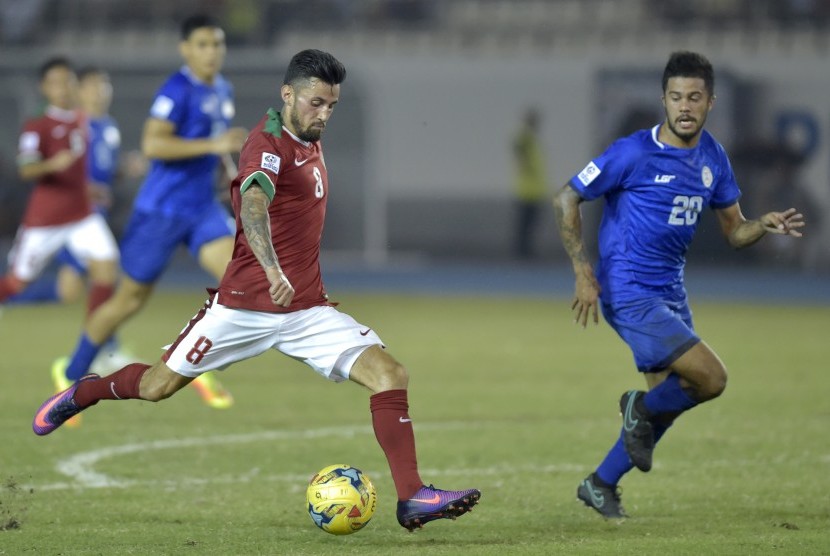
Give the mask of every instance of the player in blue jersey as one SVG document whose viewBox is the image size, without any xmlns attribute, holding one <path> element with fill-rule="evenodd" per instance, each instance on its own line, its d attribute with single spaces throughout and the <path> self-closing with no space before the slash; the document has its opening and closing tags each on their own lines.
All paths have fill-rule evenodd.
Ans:
<svg viewBox="0 0 830 556">
<path fill-rule="evenodd" d="M 626 518 L 617 487 L 619 480 L 634 467 L 649 472 L 654 446 L 680 414 L 723 393 L 728 375 L 722 360 L 695 333 L 683 281 L 684 257 L 697 226 L 701 211 L 708 205 L 715 213 L 723 233 L 733 248 L 748 247 L 769 232 L 799 237 L 804 218 L 794 209 L 768 213 L 755 220 L 745 220 L 738 202 L 741 194 L 724 149 L 703 127 L 714 102 L 714 71 L 704 56 L 689 52 L 673 52 L 665 68 L 662 81 L 665 122 L 618 140 L 591 162 L 555 195 L 554 206 L 559 231 L 575 273 L 575 298 L 572 306 L 577 323 L 585 327 L 590 319 L 598 323 L 597 306 L 606 320 L 630 347 L 638 370 L 644 374 L 648 391 L 633 390 L 623 394 L 619 406 L 624 420 L 620 436 L 598 468 L 578 486 L 577 497 L 606 518 Z M 582 241 L 579 203 L 605 197 L 605 207 L 599 230 L 599 261 L 594 271 Z"/>
<path fill-rule="evenodd" d="M 122 324 L 142 308 L 179 245 L 185 245 L 203 268 L 219 281 L 231 257 L 234 231 L 229 213 L 215 196 L 215 183 L 218 167 L 225 163 L 227 176 L 235 175 L 230 154 L 239 152 L 247 135 L 245 128 L 230 128 L 234 107 L 232 86 L 220 73 L 226 51 L 224 32 L 213 18 L 199 15 L 188 18 L 182 23 L 179 51 L 186 64 L 165 82 L 157 92 L 144 127 L 141 149 L 151 161 L 150 170 L 134 202 L 133 212 L 124 232 L 121 245 L 122 278 L 113 296 L 92 314 L 64 373 L 69 380 L 76 381 L 87 372 L 102 346 Z M 232 397 L 213 377 L 206 375 L 192 383 L 211 407 L 223 408 L 231 405 Z M 65 369 L 57 361 L 53 375 Z"/>
</svg>

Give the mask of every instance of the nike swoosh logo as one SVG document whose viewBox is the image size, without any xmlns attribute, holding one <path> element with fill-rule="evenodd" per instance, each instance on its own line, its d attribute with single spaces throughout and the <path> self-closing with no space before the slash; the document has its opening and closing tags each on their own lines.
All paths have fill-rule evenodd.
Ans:
<svg viewBox="0 0 830 556">
<path fill-rule="evenodd" d="M 626 431 L 630 432 L 638 425 L 639 421 L 638 419 L 632 419 L 631 415 L 634 405 L 635 396 L 630 396 L 624 413 L 623 426 Z"/>
<path fill-rule="evenodd" d="M 409 418 L 399 417 L 399 422 L 404 423 L 410 422 L 412 421 L 411 418 Z"/>
<path fill-rule="evenodd" d="M 360 331 L 360 335 L 362 336 L 366 336 L 371 330 L 371 328 L 369 328 L 364 331 Z"/>
<path fill-rule="evenodd" d="M 437 493 L 430 499 L 424 499 L 412 498 L 411 501 L 433 504 L 437 503 L 440 501 L 440 497 Z"/>
<path fill-rule="evenodd" d="M 35 424 L 39 427 L 44 427 L 52 425 L 45 421 L 45 417 L 54 405 L 57 403 L 61 396 L 60 395 L 56 395 L 36 414 L 35 420 Z"/>
<path fill-rule="evenodd" d="M 297 167 L 304 165 L 309 159 L 307 158 L 303 160 L 300 160 L 298 159 L 296 157 L 294 162 Z"/>
<path fill-rule="evenodd" d="M 593 502 L 595 506 L 600 506 L 604 505 L 605 498 L 603 494 L 597 492 L 590 483 L 586 479 L 585 485 Z"/>
</svg>

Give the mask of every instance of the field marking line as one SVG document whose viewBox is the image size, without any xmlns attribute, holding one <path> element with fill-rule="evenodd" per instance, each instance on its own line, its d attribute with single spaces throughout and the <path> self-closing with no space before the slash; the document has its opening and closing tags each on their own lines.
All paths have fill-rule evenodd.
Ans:
<svg viewBox="0 0 830 556">
<path fill-rule="evenodd" d="M 115 457 L 144 452 L 216 445 L 241 444 L 256 442 L 317 439 L 335 436 L 346 437 L 375 434 L 371 426 L 342 426 L 300 430 L 273 430 L 239 434 L 159 440 L 110 446 L 74 454 L 58 462 L 55 466 L 56 471 L 67 477 L 68 481 L 28 487 L 43 491 L 54 490 L 112 488 L 127 488 L 139 486 L 156 486 L 168 489 L 209 484 L 226 484 L 248 482 L 253 480 L 305 484 L 311 475 L 291 473 L 274 475 L 261 475 L 258 467 L 238 475 L 213 476 L 208 478 L 189 477 L 179 478 L 170 481 L 125 479 L 112 476 L 95 469 L 96 465 L 105 460 Z M 575 464 L 548 464 L 550 465 L 502 466 L 498 465 L 473 469 L 421 469 L 422 474 L 443 476 L 476 474 L 487 475 L 520 472 L 545 472 L 584 471 L 588 466 Z M 418 424 L 417 431 L 467 429 L 480 427 L 481 423 L 447 422 Z M 370 475 L 380 476 L 389 470 L 365 471 Z"/>
</svg>

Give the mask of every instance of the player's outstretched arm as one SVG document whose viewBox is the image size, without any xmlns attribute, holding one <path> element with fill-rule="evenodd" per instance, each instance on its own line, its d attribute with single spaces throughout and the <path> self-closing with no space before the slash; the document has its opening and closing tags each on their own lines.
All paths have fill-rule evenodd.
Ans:
<svg viewBox="0 0 830 556">
<path fill-rule="evenodd" d="M 223 134 L 216 137 L 200 139 L 185 139 L 175 134 L 175 125 L 170 121 L 153 118 L 148 118 L 145 123 L 142 138 L 141 146 L 142 152 L 146 158 L 164 160 L 178 160 L 211 154 L 220 155 L 239 152 L 247 136 L 247 131 L 243 128 L 231 128 Z"/>
<path fill-rule="evenodd" d="M 581 215 L 579 206 L 583 199 L 566 183 L 554 196 L 553 204 L 556 221 L 560 236 L 571 261 L 575 275 L 575 293 L 572 309 L 575 313 L 575 322 L 585 327 L 590 316 L 595 324 L 598 323 L 598 298 L 600 291 L 600 287 L 595 277 L 593 269 L 584 248 L 581 230 L 582 226 Z"/>
<path fill-rule="evenodd" d="M 754 220 L 746 220 L 742 213 L 738 202 L 728 207 L 716 211 L 722 231 L 732 247 L 739 249 L 752 245 L 768 233 L 787 235 L 798 237 L 802 236 L 801 229 L 805 224 L 802 214 L 791 208 L 781 212 L 770 212 Z"/>
<path fill-rule="evenodd" d="M 246 238 L 250 247 L 263 269 L 270 284 L 269 293 L 274 304 L 286 307 L 290 305 L 294 295 L 294 289 L 280 267 L 277 255 L 273 245 L 268 210 L 270 199 L 258 184 L 252 183 L 242 194 L 240 214 L 240 218 Z"/>
</svg>

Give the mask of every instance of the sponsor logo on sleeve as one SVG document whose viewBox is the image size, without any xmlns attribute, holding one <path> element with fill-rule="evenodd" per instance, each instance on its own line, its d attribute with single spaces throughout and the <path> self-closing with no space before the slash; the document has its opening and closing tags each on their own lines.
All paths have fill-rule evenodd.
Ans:
<svg viewBox="0 0 830 556">
<path fill-rule="evenodd" d="M 278 175 L 281 161 L 280 157 L 275 154 L 264 152 L 263 151 L 262 156 L 261 167 L 268 170 Z"/>
<path fill-rule="evenodd" d="M 229 99 L 225 99 L 222 103 L 221 110 L 222 108 L 222 114 L 225 119 L 230 120 L 235 116 L 235 107 L 233 102 Z"/>
<path fill-rule="evenodd" d="M 159 119 L 168 119 L 169 116 L 175 104 L 171 98 L 160 94 L 155 100 L 151 108 L 150 112 L 153 117 Z"/>
<path fill-rule="evenodd" d="M 24 153 L 34 152 L 38 150 L 40 141 L 40 137 L 38 133 L 33 131 L 27 131 L 20 136 L 19 145 L 19 150 Z"/>
<path fill-rule="evenodd" d="M 584 186 L 589 186 L 596 178 L 601 173 L 601 169 L 592 161 L 579 173 L 577 177 Z"/>
</svg>

